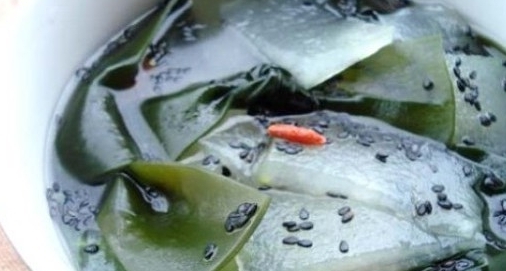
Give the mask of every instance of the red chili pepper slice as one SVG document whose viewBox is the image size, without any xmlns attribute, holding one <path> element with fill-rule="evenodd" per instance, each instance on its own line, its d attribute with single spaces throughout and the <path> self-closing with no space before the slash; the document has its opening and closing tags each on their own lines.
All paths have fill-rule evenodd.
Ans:
<svg viewBox="0 0 506 271">
<path fill-rule="evenodd" d="M 269 136 L 286 140 L 291 142 L 298 143 L 306 145 L 322 145 L 326 143 L 326 138 L 322 135 L 311 129 L 300 127 L 294 125 L 284 124 L 273 124 L 268 127 L 268 132 Z"/>
</svg>

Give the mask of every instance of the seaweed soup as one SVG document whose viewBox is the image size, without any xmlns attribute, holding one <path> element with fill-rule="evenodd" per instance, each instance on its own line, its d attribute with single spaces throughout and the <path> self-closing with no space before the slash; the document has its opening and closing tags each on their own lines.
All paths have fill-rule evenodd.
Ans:
<svg viewBox="0 0 506 271">
<path fill-rule="evenodd" d="M 69 82 L 55 113 L 47 144 L 47 196 L 50 213 L 78 270 L 420 270 L 503 270 L 506 263 L 506 57 L 499 47 L 476 34 L 457 12 L 439 5 L 397 0 L 328 1 L 322 0 L 165 0 L 120 31 L 91 57 Z M 321 144 L 302 143 L 291 133 L 272 134 L 275 125 L 323 139 Z"/>
</svg>

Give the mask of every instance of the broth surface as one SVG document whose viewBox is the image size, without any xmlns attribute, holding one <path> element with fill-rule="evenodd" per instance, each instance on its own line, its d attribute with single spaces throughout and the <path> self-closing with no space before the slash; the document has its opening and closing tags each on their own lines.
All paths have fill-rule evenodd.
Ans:
<svg viewBox="0 0 506 271">
<path fill-rule="evenodd" d="M 242 150 L 242 157 L 224 167 L 217 166 L 204 150 L 220 151 L 220 138 L 215 135 L 228 127 L 227 121 L 247 115 L 264 124 L 302 118 L 301 122 L 319 132 L 326 133 L 325 124 L 311 126 L 311 114 L 335 116 L 333 111 L 376 118 L 381 121 L 377 126 L 390 132 L 385 123 L 421 136 L 421 141 L 435 142 L 434 157 L 441 147 L 459 162 L 479 169 L 484 176 L 473 184 L 476 199 L 483 205 L 482 224 L 486 246 L 484 251 L 470 249 L 456 253 L 414 270 L 483 270 L 500 271 L 505 263 L 506 217 L 505 159 L 506 145 L 502 145 L 504 99 L 487 91 L 492 84 L 500 93 L 506 90 L 506 56 L 478 37 L 466 24 L 439 29 L 460 21 L 458 15 L 436 6 L 415 6 L 402 8 L 391 14 L 391 7 L 376 6 L 378 11 L 363 7 L 357 11 L 348 1 L 340 1 L 338 6 L 326 1 L 294 1 L 299 5 L 280 0 L 242 1 L 181 1 L 166 1 L 173 9 L 152 36 L 146 37 L 165 7 L 161 4 L 122 30 L 92 56 L 70 81 L 54 115 L 47 148 L 47 196 L 52 218 L 66 241 L 66 246 L 80 270 L 129 270 L 110 250 L 97 219 L 117 177 L 116 172 L 125 173 L 123 166 L 133 161 L 172 162 L 195 165 L 244 182 L 251 176 L 264 172 L 273 177 L 278 169 L 287 165 L 275 152 L 310 152 L 304 147 L 257 142 L 265 136 L 260 131 L 255 138 L 248 138 L 257 128 L 236 128 L 252 144 L 232 148 Z M 333 24 L 336 20 L 344 25 L 339 30 L 355 29 L 364 33 L 382 33 L 376 37 L 372 35 L 365 46 L 358 43 L 343 44 L 354 51 L 350 54 L 361 58 L 351 63 L 345 57 L 335 58 L 339 65 L 324 66 L 325 59 L 334 55 Z M 136 188 L 155 213 L 164 213 L 174 207 L 172 201 L 157 189 L 139 184 Z M 262 157 L 276 165 L 259 164 L 260 172 L 256 166 L 238 173 L 232 164 L 240 160 L 261 161 Z M 276 93 L 253 88 L 260 84 L 272 84 L 289 91 Z M 357 132 L 357 143 L 362 146 L 379 143 Z M 318 38 L 305 39 L 305 35 L 313 35 L 312 25 L 324 25 Z M 249 264 L 244 256 L 237 266 L 228 265 L 218 270 L 236 270 Z M 418 154 L 409 152 L 412 145 L 398 139 L 409 160 Z M 435 160 L 429 167 L 434 175 L 446 168 Z M 149 43 L 143 53 L 130 54 L 130 48 L 141 48 L 143 38 Z M 330 51 L 329 55 L 312 57 L 312 47 Z M 394 160 L 389 148 L 385 147 L 389 154 L 376 153 L 377 160 Z M 261 94 L 248 96 L 239 90 L 244 86 L 257 90 Z M 263 189 L 273 186 L 288 187 L 292 184 L 278 183 L 274 177 Z M 276 205 L 286 195 L 264 192 L 273 197 Z M 306 188 L 302 185 L 279 191 L 299 192 Z M 278 25 L 270 25 L 269 16 L 280 16 Z M 419 92 L 406 93 L 405 89 L 415 84 Z M 342 241 L 338 251 L 354 249 Z M 351 117 L 359 126 L 370 121 Z M 336 133 L 327 137 L 335 141 L 343 139 Z M 402 118 L 402 114 L 421 117 L 417 120 Z M 294 159 L 302 169 L 307 161 Z M 486 254 L 488 266 L 484 268 L 482 253 Z M 227 158 L 230 150 L 224 150 L 221 162 Z M 297 169 L 286 166 L 288 176 Z M 428 48 L 440 48 L 440 51 L 423 52 Z M 434 21 L 426 21 L 425 17 L 433 15 Z M 196 99 L 201 103 L 186 107 Z M 488 71 L 489 64 L 499 67 Z M 384 40 L 389 34 L 394 42 Z M 116 59 L 119 54 L 130 57 Z M 294 34 L 281 33 L 279 28 Z M 403 1 L 388 1 L 401 5 Z M 301 247 L 314 245 L 305 242 Z M 278 48 L 287 48 L 287 54 Z M 444 89 L 451 91 L 440 95 Z M 216 249 L 211 245 L 206 251 Z"/>
</svg>

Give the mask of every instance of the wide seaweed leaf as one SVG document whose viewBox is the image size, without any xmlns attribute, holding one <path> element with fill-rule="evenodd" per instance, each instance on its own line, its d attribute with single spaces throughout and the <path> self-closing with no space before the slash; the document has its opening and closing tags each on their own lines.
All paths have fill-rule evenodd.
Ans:
<svg viewBox="0 0 506 271">
<path fill-rule="evenodd" d="M 133 163 L 126 168 L 126 176 L 119 176 L 113 184 L 102 205 L 98 218 L 98 223 L 110 250 L 127 271 L 150 270 L 154 271 L 171 270 L 219 270 L 227 265 L 248 239 L 260 222 L 267 209 L 269 197 L 253 189 L 240 184 L 230 179 L 192 167 L 173 164 L 161 164 Z M 163 197 L 166 201 L 164 208 L 153 208 L 152 202 L 146 202 L 145 187 L 158 192 L 157 197 Z"/>
</svg>

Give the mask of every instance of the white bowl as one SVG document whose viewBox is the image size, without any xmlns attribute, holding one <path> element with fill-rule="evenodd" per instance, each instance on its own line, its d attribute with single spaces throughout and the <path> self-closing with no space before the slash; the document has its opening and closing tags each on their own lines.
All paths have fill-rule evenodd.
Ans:
<svg viewBox="0 0 506 271">
<path fill-rule="evenodd" d="M 0 103 L 0 121 L 2 128 L 0 135 L 0 149 L 3 153 L 1 173 L 3 186 L 0 190 L 0 222 L 15 247 L 32 270 L 37 271 L 56 270 L 74 270 L 65 252 L 49 217 L 43 182 L 44 171 L 43 158 L 43 151 L 51 114 L 65 84 L 79 65 L 112 35 L 122 27 L 153 5 L 156 0 L 83 0 L 79 1 L 57 0 L 18 0 L 18 6 L 0 19 L 0 33 L 1 41 L 0 64 L 1 70 L 0 88 L 3 93 Z M 502 30 L 506 22 L 506 1 L 494 0 L 449 0 L 445 2 L 458 8 L 479 32 L 492 37 L 506 48 L 506 31 Z"/>
</svg>

